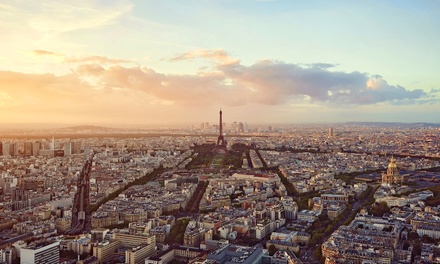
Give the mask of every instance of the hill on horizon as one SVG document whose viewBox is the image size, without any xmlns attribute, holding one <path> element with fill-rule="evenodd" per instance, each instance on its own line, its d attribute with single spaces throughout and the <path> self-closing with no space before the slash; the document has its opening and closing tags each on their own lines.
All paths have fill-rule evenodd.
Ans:
<svg viewBox="0 0 440 264">
<path fill-rule="evenodd" d="M 114 128 L 100 126 L 92 125 L 77 125 L 79 126 L 74 126 L 61 128 L 58 130 L 90 130 L 95 131 L 100 130 L 98 131 L 107 130 L 114 130 Z"/>
<path fill-rule="evenodd" d="M 352 125 L 358 125 L 373 126 L 377 126 L 396 127 L 440 127 L 440 123 L 434 123 L 416 122 L 412 123 L 394 122 L 347 122 L 343 124 Z"/>
</svg>

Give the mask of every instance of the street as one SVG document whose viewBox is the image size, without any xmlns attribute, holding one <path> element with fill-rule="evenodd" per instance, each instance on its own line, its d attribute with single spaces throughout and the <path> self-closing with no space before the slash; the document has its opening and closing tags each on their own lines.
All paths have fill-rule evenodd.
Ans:
<svg viewBox="0 0 440 264">
<path fill-rule="evenodd" d="M 333 229 L 326 235 L 319 239 L 316 244 L 312 245 L 309 245 L 303 254 L 301 254 L 300 258 L 303 262 L 308 263 L 319 263 L 319 261 L 314 257 L 313 253 L 319 245 L 320 245 L 330 237 L 330 235 L 342 225 L 351 216 L 358 211 L 359 208 L 365 204 L 368 199 L 372 196 L 379 185 L 374 185 L 372 187 L 374 188 L 370 189 L 370 191 L 364 198 L 364 199 L 354 202 L 350 214 L 342 218 L 335 224 Z"/>
</svg>

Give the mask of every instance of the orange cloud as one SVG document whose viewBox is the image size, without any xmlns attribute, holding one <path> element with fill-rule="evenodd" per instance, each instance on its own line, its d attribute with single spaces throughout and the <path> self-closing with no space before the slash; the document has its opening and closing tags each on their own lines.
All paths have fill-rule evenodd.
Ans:
<svg viewBox="0 0 440 264">
<path fill-rule="evenodd" d="M 63 56 L 64 58 L 64 55 L 62 54 L 49 51 L 43 50 L 34 50 L 31 52 L 35 55 L 40 56 Z"/>
<path fill-rule="evenodd" d="M 114 59 L 108 58 L 104 56 L 90 56 L 86 57 L 74 58 L 69 58 L 65 61 L 67 62 L 74 63 L 88 63 L 107 64 L 116 64 L 125 63 L 129 63 L 133 62 L 128 60 Z"/>
<path fill-rule="evenodd" d="M 37 59 L 37 61 L 41 61 L 41 60 L 45 61 L 49 61 L 53 63 L 64 63 L 66 60 L 66 56 L 63 54 L 45 50 L 32 50 L 30 53 L 30 57 L 33 59 Z"/>
<path fill-rule="evenodd" d="M 375 76 L 375 77 L 368 79 L 366 83 L 366 88 L 368 89 L 375 90 L 383 88 L 381 87 L 385 87 L 388 85 L 386 81 L 380 76 Z"/>
<path fill-rule="evenodd" d="M 382 102 L 400 103 L 412 103 L 416 100 L 426 98 L 426 93 L 421 90 L 409 90 L 403 87 L 389 85 L 380 77 L 380 89 L 372 89 L 374 84 L 366 73 L 329 71 L 326 67 L 304 67 L 299 65 L 267 60 L 258 62 L 250 66 L 241 65 L 238 61 L 234 63 L 220 63 L 210 72 L 184 75 L 164 74 L 147 67 L 117 65 L 127 61 L 97 56 L 90 56 L 66 61 L 75 61 L 75 68 L 69 74 L 58 76 L 51 74 L 30 74 L 11 72 L 0 72 L 0 121 L 12 118 L 8 113 L 27 113 L 32 116 L 57 119 L 65 117 L 74 118 L 114 119 L 126 120 L 127 114 L 131 117 L 143 117 L 143 113 L 158 113 L 149 118 L 160 118 L 165 109 L 194 108 L 207 107 L 211 105 L 238 106 L 251 104 L 270 105 L 278 105 L 297 102 L 305 102 L 332 106 L 374 104 Z M 221 61 L 231 61 L 229 56 L 221 50 L 186 53 L 174 60 L 188 59 L 198 57 L 206 57 Z M 34 52 L 43 56 L 51 56 L 58 53 L 40 50 Z"/>
<path fill-rule="evenodd" d="M 109 58 L 104 56 L 98 56 L 74 57 L 70 57 L 64 54 L 45 50 L 33 50 L 32 49 L 31 54 L 38 57 L 54 57 L 61 58 L 63 62 L 79 64 L 87 63 L 100 64 L 106 65 L 115 64 L 131 63 L 134 61 L 126 60 Z"/>
<path fill-rule="evenodd" d="M 237 59 L 229 56 L 224 50 L 220 49 L 214 49 L 210 50 L 196 50 L 182 54 L 171 59 L 169 60 L 174 61 L 188 60 L 196 58 L 208 58 L 218 62 L 222 65 L 238 64 L 240 61 Z"/>
<path fill-rule="evenodd" d="M 77 73 L 81 75 L 90 75 L 97 76 L 104 72 L 105 70 L 101 65 L 97 64 L 82 64 L 84 65 L 79 65 L 76 70 Z"/>
<path fill-rule="evenodd" d="M 125 123 L 143 119 L 146 122 L 157 122 L 162 118 L 158 105 L 163 105 L 167 102 L 149 95 L 141 91 L 132 90 L 128 91 L 115 89 L 97 89 L 81 79 L 78 74 L 70 74 L 62 76 L 58 76 L 51 74 L 30 74 L 0 71 L 0 122 L 81 122 L 102 122 Z M 151 113 L 151 116 L 145 117 L 145 112 Z"/>
</svg>

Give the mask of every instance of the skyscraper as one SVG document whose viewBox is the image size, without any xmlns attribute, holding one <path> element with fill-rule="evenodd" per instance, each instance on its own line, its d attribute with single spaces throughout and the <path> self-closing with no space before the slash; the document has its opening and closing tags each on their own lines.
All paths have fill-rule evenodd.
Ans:
<svg viewBox="0 0 440 264">
<path fill-rule="evenodd" d="M 81 152 L 81 142 L 77 142 L 79 141 L 75 142 L 72 142 L 73 146 L 72 147 L 72 154 L 80 154 Z"/>
<path fill-rule="evenodd" d="M 9 152 L 10 143 L 8 142 L 2 142 L 2 155 L 5 156 L 9 156 L 10 154 L 9 155 L 10 151 Z"/>
<path fill-rule="evenodd" d="M 244 126 L 245 125 L 241 122 L 239 122 L 238 125 L 238 131 L 239 133 L 243 133 L 245 129 Z"/>
<path fill-rule="evenodd" d="M 331 126 L 329 129 L 329 137 L 333 137 L 334 136 L 333 132 L 333 128 Z"/>
<path fill-rule="evenodd" d="M 32 142 L 25 142 L 24 145 L 24 155 L 27 156 L 31 156 L 32 154 L 33 146 Z"/>
<path fill-rule="evenodd" d="M 235 121 L 234 121 L 231 126 L 231 130 L 234 132 L 238 132 L 238 123 Z"/>
<path fill-rule="evenodd" d="M 71 142 L 66 142 L 64 145 L 64 156 L 70 156 L 72 153 L 72 147 L 73 143 Z"/>
<path fill-rule="evenodd" d="M 38 156 L 39 154 L 40 146 L 40 142 L 33 142 L 32 151 L 32 155 L 34 156 Z"/>
<path fill-rule="evenodd" d="M 52 150 L 52 152 L 55 148 L 55 141 L 53 136 L 52 141 L 50 144 L 50 150 Z"/>
<path fill-rule="evenodd" d="M 10 155 L 13 156 L 18 156 L 19 154 L 18 144 L 15 141 L 14 143 L 10 143 L 9 150 Z"/>
</svg>

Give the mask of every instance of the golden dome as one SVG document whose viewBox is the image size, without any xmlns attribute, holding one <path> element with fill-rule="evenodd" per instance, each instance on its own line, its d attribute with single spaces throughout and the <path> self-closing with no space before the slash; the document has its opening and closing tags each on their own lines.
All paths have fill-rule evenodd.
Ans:
<svg viewBox="0 0 440 264">
<path fill-rule="evenodd" d="M 397 166 L 395 162 L 395 159 L 392 157 L 388 166 L 388 168 L 397 168 Z"/>
</svg>

